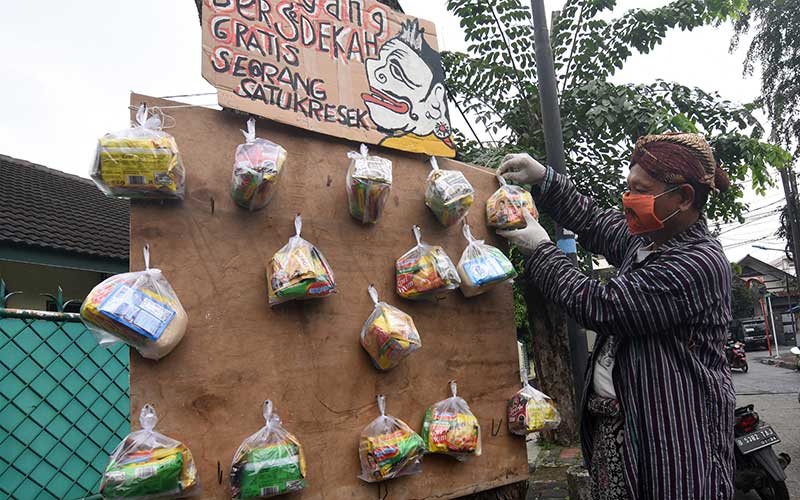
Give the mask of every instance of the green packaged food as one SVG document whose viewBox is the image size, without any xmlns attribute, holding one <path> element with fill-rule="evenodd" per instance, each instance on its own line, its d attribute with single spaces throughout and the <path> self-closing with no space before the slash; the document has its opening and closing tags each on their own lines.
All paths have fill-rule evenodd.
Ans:
<svg viewBox="0 0 800 500">
<path fill-rule="evenodd" d="M 262 429 L 245 439 L 235 454 L 231 467 L 230 476 L 231 496 L 237 500 L 262 499 L 301 490 L 306 487 L 306 466 L 301 445 L 297 439 L 282 427 L 279 417 L 272 412 L 272 402 L 268 400 L 264 403 L 263 412 L 266 424 Z"/>
<path fill-rule="evenodd" d="M 377 482 L 402 476 L 420 473 L 422 469 L 421 461 L 424 451 L 424 442 L 420 436 L 401 420 L 385 414 L 385 399 L 383 395 L 378 395 L 378 404 L 381 415 L 364 428 L 361 434 L 359 444 L 359 455 L 361 466 L 361 474 L 357 477 L 367 482 Z"/>
<path fill-rule="evenodd" d="M 188 497 L 199 493 L 199 489 L 194 462 L 190 451 L 185 445 L 152 430 L 158 419 L 152 406 L 145 405 L 140 414 L 140 422 L 143 428 L 128 435 L 118 446 L 112 454 L 101 479 L 100 492 L 104 499 L 175 499 Z"/>
<path fill-rule="evenodd" d="M 316 247 L 301 237 L 302 221 L 299 213 L 295 218 L 295 226 L 296 234 L 279 251 L 274 254 L 267 267 L 268 291 L 268 302 L 272 306 L 291 300 L 321 298 L 336 293 L 335 283 L 333 273 L 326 259 Z"/>
</svg>

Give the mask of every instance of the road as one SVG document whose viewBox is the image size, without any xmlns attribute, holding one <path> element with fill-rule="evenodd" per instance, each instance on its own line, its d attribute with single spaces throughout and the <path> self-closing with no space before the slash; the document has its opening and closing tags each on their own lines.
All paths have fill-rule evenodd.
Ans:
<svg viewBox="0 0 800 500">
<path fill-rule="evenodd" d="M 792 462 L 786 470 L 788 490 L 791 498 L 800 498 L 800 404 L 797 399 L 800 388 L 800 374 L 795 371 L 763 364 L 757 360 L 766 356 L 767 352 L 748 352 L 749 373 L 732 372 L 737 395 L 737 406 L 753 404 L 761 419 L 769 423 L 783 441 L 775 446 L 776 451 L 788 453 L 792 458 Z M 738 493 L 734 500 L 745 500 L 758 499 L 754 492 L 747 494 Z"/>
</svg>

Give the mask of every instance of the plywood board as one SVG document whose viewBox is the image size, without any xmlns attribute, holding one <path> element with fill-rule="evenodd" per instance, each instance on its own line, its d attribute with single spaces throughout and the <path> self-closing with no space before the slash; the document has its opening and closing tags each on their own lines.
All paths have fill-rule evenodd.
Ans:
<svg viewBox="0 0 800 500">
<path fill-rule="evenodd" d="M 264 424 L 259 410 L 263 399 L 271 399 L 286 428 L 299 437 L 307 455 L 309 488 L 296 496 L 308 499 L 376 498 L 377 486 L 360 482 L 357 447 L 360 430 L 378 415 L 375 394 L 386 394 L 388 413 L 404 420 L 419 432 L 426 407 L 448 396 L 448 381 L 454 379 L 483 427 L 483 455 L 464 464 L 442 456 L 426 456 L 421 475 L 389 481 L 389 498 L 452 498 L 526 479 L 527 465 L 524 439 L 510 435 L 505 424 L 506 402 L 519 386 L 518 361 L 511 285 L 505 284 L 484 295 L 467 300 L 457 291 L 438 303 L 405 301 L 394 293 L 394 261 L 414 244 L 411 225 L 421 224 L 425 241 L 442 245 L 456 262 L 466 244 L 459 227 L 442 228 L 422 202 L 429 167 L 426 157 L 377 148 L 372 151 L 394 161 L 394 186 L 385 211 L 377 226 L 363 226 L 349 215 L 345 192 L 346 153 L 359 145 L 262 120 L 257 122 L 257 135 L 282 144 L 290 155 L 275 198 L 265 210 L 250 213 L 234 205 L 229 194 L 233 155 L 246 119 L 233 113 L 200 108 L 168 108 L 175 103 L 133 94 L 131 103 L 162 107 L 177 123 L 170 131 L 176 138 L 187 169 L 186 200 L 176 204 L 133 203 L 131 214 L 131 269 L 142 269 L 142 245 L 151 244 L 151 265 L 161 269 L 176 291 L 189 316 L 189 328 L 181 344 L 167 357 L 156 363 L 131 353 L 131 401 L 135 427 L 139 409 L 146 401 L 155 405 L 160 418 L 158 431 L 187 443 L 196 458 L 205 499 L 229 499 L 227 474 L 233 454 L 241 441 Z M 330 263 L 336 276 L 338 294 L 321 300 L 287 303 L 270 309 L 267 304 L 265 263 L 294 234 L 293 217 L 299 211 L 303 216 L 303 237 L 319 247 Z M 358 341 L 360 330 L 373 307 L 366 289 L 371 282 L 378 288 L 381 298 L 413 315 L 424 346 L 389 373 L 375 371 Z M 476 202 L 470 214 L 474 235 L 501 245 L 484 224 L 483 202 L 498 186 L 488 171 L 443 159 L 441 168 L 462 170 L 476 189 Z M 499 435 L 491 436 L 492 423 L 501 424 Z M 224 475 L 221 485 L 217 480 L 218 461 Z"/>
<path fill-rule="evenodd" d="M 280 2 L 243 0 L 204 0 L 202 5 L 203 77 L 218 89 L 218 101 L 223 107 L 241 110 L 288 124 L 343 138 L 408 151 L 455 157 L 441 57 L 438 51 L 435 26 L 430 22 L 404 15 L 374 0 L 285 0 Z"/>
</svg>

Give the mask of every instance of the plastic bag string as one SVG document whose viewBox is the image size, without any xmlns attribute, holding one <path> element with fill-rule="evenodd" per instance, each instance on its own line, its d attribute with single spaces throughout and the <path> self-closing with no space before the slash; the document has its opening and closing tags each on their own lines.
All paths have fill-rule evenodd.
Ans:
<svg viewBox="0 0 800 500">
<path fill-rule="evenodd" d="M 147 120 L 148 110 L 146 103 L 141 103 L 137 110 L 136 115 L 136 124 L 140 127 L 144 128 Z"/>
<path fill-rule="evenodd" d="M 140 412 L 140 424 L 144 430 L 148 431 L 152 431 L 158 422 L 158 418 L 155 410 L 153 406 L 148 403 L 143 406 Z"/>
<path fill-rule="evenodd" d="M 455 380 L 451 380 L 450 383 L 450 387 L 451 393 L 453 398 L 457 397 L 457 383 Z"/>
<path fill-rule="evenodd" d="M 421 239 L 421 229 L 419 225 L 414 225 L 412 228 L 413 233 L 417 244 L 419 246 L 422 244 Z"/>
<path fill-rule="evenodd" d="M 469 245 L 476 244 L 483 244 L 483 240 L 476 240 L 471 233 L 471 229 L 469 225 L 465 220 L 463 224 L 462 231 L 463 235 L 467 240 Z"/>
<path fill-rule="evenodd" d="M 496 177 L 498 180 L 501 186 L 506 186 L 507 184 L 507 180 L 506 182 L 505 178 L 500 175 L 496 175 Z"/>
<path fill-rule="evenodd" d="M 436 171 L 439 170 L 438 162 L 435 156 L 431 156 L 430 161 L 430 165 L 431 163 L 432 170 Z"/>
<path fill-rule="evenodd" d="M 369 150 L 367 146 L 362 143 L 358 152 L 354 151 L 351 151 L 347 153 L 348 158 L 353 159 L 367 159 Z"/>
<path fill-rule="evenodd" d="M 262 411 L 267 427 L 270 427 L 272 416 L 273 418 L 273 404 L 271 400 L 264 400 L 263 407 Z"/>
<path fill-rule="evenodd" d="M 528 382 L 528 374 L 527 365 L 526 367 L 524 363 L 520 368 L 520 373 L 522 380 L 522 385 L 524 386 L 529 385 Z"/>
<path fill-rule="evenodd" d="M 146 104 L 142 103 L 137 110 L 136 117 L 136 124 L 133 126 L 145 129 L 160 131 L 162 128 L 162 119 L 153 110 L 149 110 Z M 154 110 L 158 110 L 158 108 L 153 108 Z"/>
<path fill-rule="evenodd" d="M 379 301 L 378 300 L 378 294 L 377 290 L 373 284 L 368 285 L 368 292 L 370 297 L 375 305 L 377 306 Z"/>
<path fill-rule="evenodd" d="M 378 407 L 382 417 L 385 417 L 385 396 L 381 394 L 380 393 L 377 397 L 377 401 Z"/>
<path fill-rule="evenodd" d="M 241 130 L 245 138 L 246 143 L 250 143 L 254 142 L 256 138 L 255 123 L 255 117 L 250 117 L 247 122 L 247 130 Z"/>
<path fill-rule="evenodd" d="M 143 248 L 143 256 L 144 260 L 145 270 L 150 270 L 150 250 L 149 243 L 146 243 Z"/>
<path fill-rule="evenodd" d="M 298 213 L 295 218 L 294 222 L 296 234 L 296 236 L 300 237 L 302 227 L 302 223 L 301 214 Z"/>
</svg>

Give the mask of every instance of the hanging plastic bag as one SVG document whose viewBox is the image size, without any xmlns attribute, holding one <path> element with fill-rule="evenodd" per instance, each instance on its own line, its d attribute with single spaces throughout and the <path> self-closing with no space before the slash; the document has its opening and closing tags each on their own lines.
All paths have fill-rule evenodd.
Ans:
<svg viewBox="0 0 800 500">
<path fill-rule="evenodd" d="M 103 499 L 108 500 L 124 499 L 153 500 L 177 499 L 198 495 L 200 491 L 196 468 L 190 450 L 182 443 L 161 434 L 153 430 L 158 420 L 155 410 L 151 405 L 145 403 L 140 413 L 141 430 L 132 432 L 118 445 L 109 458 L 109 462 L 101 478 L 100 493 Z"/>
<path fill-rule="evenodd" d="M 269 304 L 273 306 L 288 301 L 298 299 L 309 299 L 326 297 L 336 292 L 333 272 L 321 252 L 312 244 L 300 237 L 302 226 L 302 218 L 298 213 L 295 219 L 295 226 L 296 234 L 273 257 L 268 266 L 268 282 Z"/>
<path fill-rule="evenodd" d="M 133 347 L 145 358 L 157 360 L 167 355 L 181 340 L 187 328 L 188 318 L 176 294 L 160 270 L 149 268 L 150 253 L 148 244 L 144 246 L 145 270 L 111 276 L 93 288 L 82 304 L 80 313 L 82 321 L 95 336 L 101 346 L 106 346 L 119 342 L 123 342 Z"/>
<path fill-rule="evenodd" d="M 530 193 L 519 186 L 507 184 L 505 179 L 501 176 L 496 176 L 501 186 L 489 198 L 486 203 L 487 226 L 502 229 L 521 229 L 527 226 L 523 212 L 527 210 L 533 218 L 538 219 L 538 213 Z"/>
<path fill-rule="evenodd" d="M 452 397 L 438 402 L 426 410 L 421 436 L 425 444 L 426 453 L 434 453 L 450 455 L 460 460 L 465 460 L 470 456 L 481 456 L 481 437 L 480 426 L 477 419 L 471 411 L 465 400 L 457 396 L 457 383 L 451 380 L 450 385 Z"/>
<path fill-rule="evenodd" d="M 376 223 L 383 211 L 386 202 L 389 196 L 392 184 L 392 161 L 376 156 L 369 156 L 367 146 L 362 144 L 359 152 L 352 151 L 348 153 L 350 163 L 347 173 L 346 185 L 350 214 L 356 219 L 364 223 Z"/>
<path fill-rule="evenodd" d="M 280 419 L 273 411 L 273 403 L 268 399 L 263 406 L 263 413 L 266 424 L 257 432 L 244 440 L 235 453 L 230 471 L 230 479 L 231 495 L 234 500 L 247 500 L 264 499 L 301 490 L 306 487 L 306 464 L 302 448 L 297 438 L 282 427 Z"/>
<path fill-rule="evenodd" d="M 139 199 L 143 198 L 156 199 L 183 199 L 185 188 L 185 171 L 175 139 L 169 134 L 163 131 L 161 118 L 154 114 L 149 117 L 146 104 L 141 104 L 137 112 L 135 121 L 130 128 L 120 131 L 107 134 L 99 139 L 94 162 L 90 175 L 100 189 L 109 197 Z"/>
<path fill-rule="evenodd" d="M 509 400 L 507 417 L 509 432 L 518 435 L 525 435 L 529 433 L 555 429 L 560 425 L 561 419 L 556 407 L 548 396 L 529 385 L 528 381 L 527 370 L 523 369 L 523 387 Z"/>
<path fill-rule="evenodd" d="M 513 279 L 516 275 L 516 271 L 507 257 L 497 248 L 486 244 L 481 240 L 475 240 L 471 232 L 470 226 L 465 222 L 463 226 L 463 234 L 469 243 L 463 252 L 457 268 L 461 279 L 461 290 L 465 297 L 472 297 L 484 293 L 493 287 L 503 282 Z"/>
<path fill-rule="evenodd" d="M 401 297 L 413 300 L 434 299 L 441 297 L 448 291 L 459 287 L 461 281 L 455 266 L 442 247 L 429 245 L 421 241 L 421 231 L 419 226 L 415 225 L 413 231 L 417 244 L 396 261 L 396 290 Z"/>
<path fill-rule="evenodd" d="M 385 398 L 382 394 L 376 397 L 381 415 L 365 427 L 361 433 L 359 445 L 359 454 L 361 466 L 361 473 L 358 477 L 367 482 L 377 482 L 402 476 L 420 473 L 422 469 L 422 459 L 424 451 L 424 444 L 422 438 L 411 429 L 406 423 L 399 419 L 385 414 Z"/>
<path fill-rule="evenodd" d="M 373 285 L 369 285 L 368 292 L 375 306 L 371 314 L 362 328 L 360 336 L 361 345 L 370 356 L 373 363 L 379 370 L 388 370 L 398 365 L 403 359 L 422 346 L 421 340 L 412 318 L 402 311 L 384 302 L 378 302 L 378 292 Z"/>
<path fill-rule="evenodd" d="M 242 130 L 246 142 L 237 146 L 232 175 L 231 196 L 236 204 L 251 211 L 263 208 L 270 202 L 277 189 L 277 184 L 283 170 L 287 156 L 286 149 L 270 141 L 255 136 L 255 119 L 251 117 L 247 123 L 247 130 Z"/>
<path fill-rule="evenodd" d="M 466 215 L 473 202 L 474 190 L 462 172 L 454 170 L 441 170 L 435 157 L 431 157 L 430 161 L 432 169 L 428 177 L 425 198 L 425 203 L 432 211 L 442 225 L 449 226 L 456 224 Z"/>
</svg>

